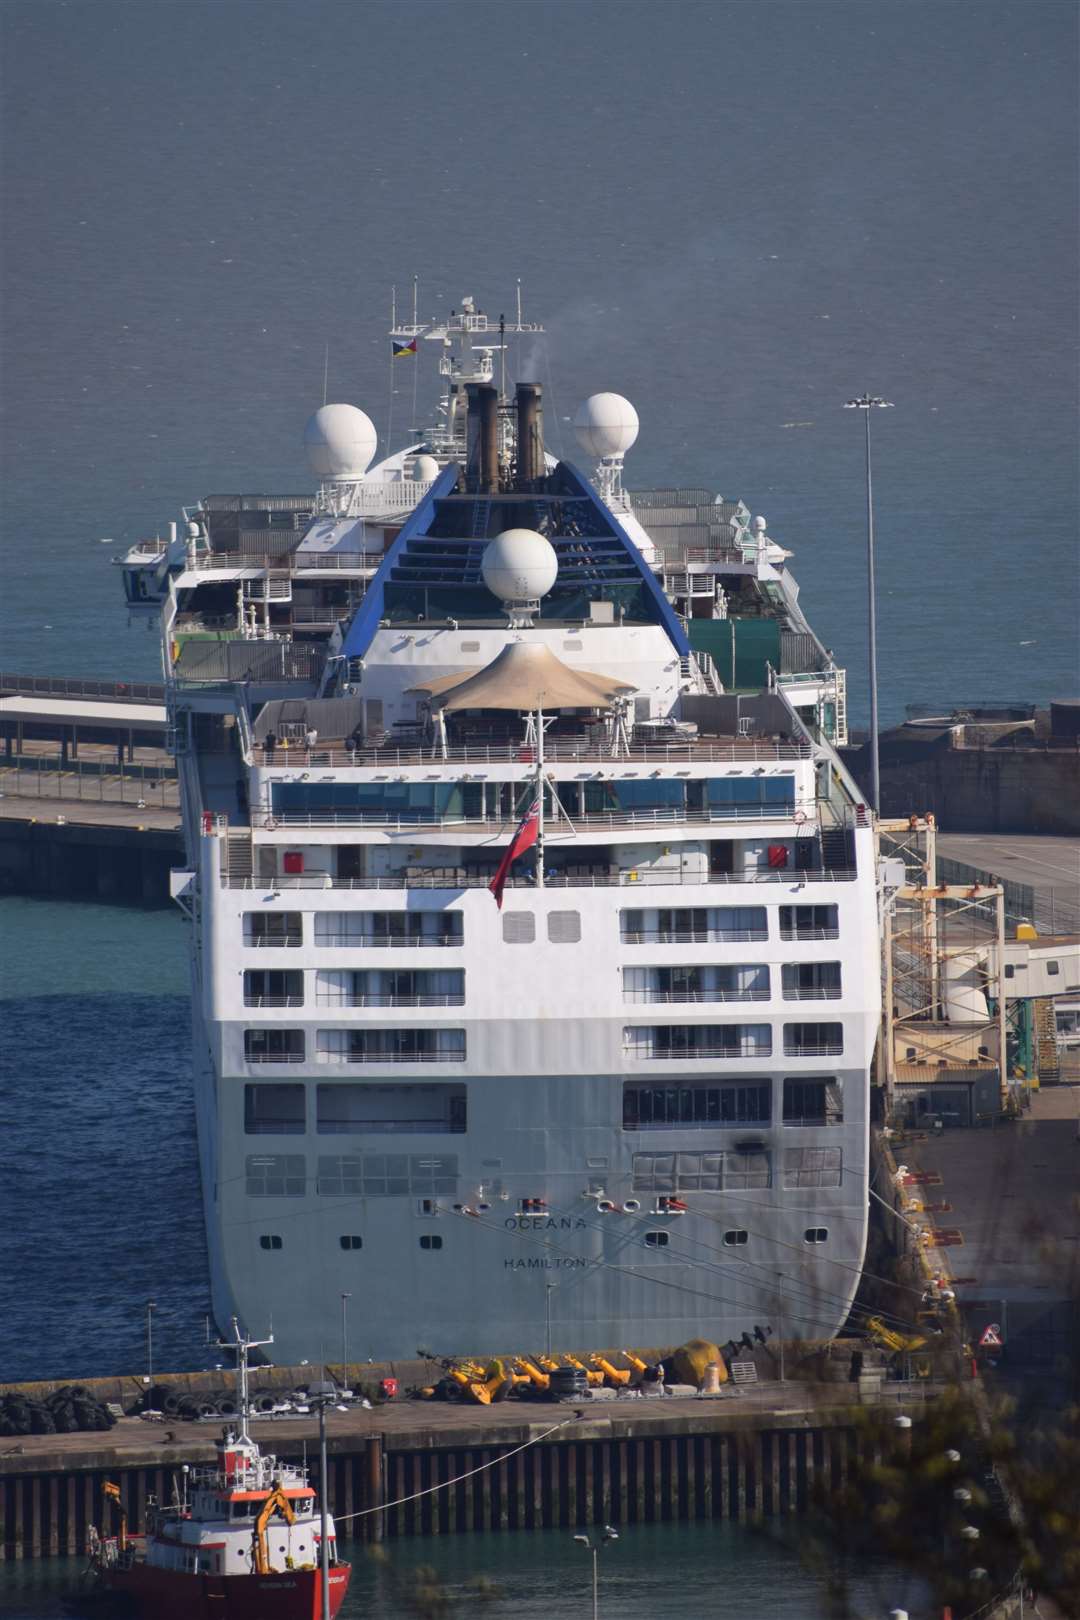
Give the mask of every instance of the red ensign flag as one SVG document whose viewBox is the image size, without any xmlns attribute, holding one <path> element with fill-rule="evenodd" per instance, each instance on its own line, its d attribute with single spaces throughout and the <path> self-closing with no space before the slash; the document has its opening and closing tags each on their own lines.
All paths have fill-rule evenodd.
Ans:
<svg viewBox="0 0 1080 1620">
<path fill-rule="evenodd" d="M 531 804 L 522 818 L 493 878 L 488 886 L 500 910 L 502 906 L 503 890 L 514 860 L 535 844 L 538 836 L 540 801 L 538 796 Z"/>
</svg>

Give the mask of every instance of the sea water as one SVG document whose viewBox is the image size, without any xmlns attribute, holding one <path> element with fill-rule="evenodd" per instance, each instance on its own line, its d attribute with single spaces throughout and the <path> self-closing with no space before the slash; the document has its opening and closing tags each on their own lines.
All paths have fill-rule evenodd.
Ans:
<svg viewBox="0 0 1080 1620">
<path fill-rule="evenodd" d="M 921 1582 L 898 1571 L 864 1566 L 848 1573 L 849 1609 L 830 1608 L 827 1580 L 804 1563 L 788 1532 L 722 1524 L 627 1526 L 600 1550 L 599 1614 L 612 1620 L 820 1620 L 846 1613 L 854 1620 L 878 1620 L 893 1608 L 907 1607 L 913 1620 L 925 1620 Z M 566 1530 L 412 1539 L 385 1544 L 373 1556 L 362 1548 L 353 1549 L 354 1577 L 340 1620 L 409 1620 L 410 1616 L 460 1620 L 584 1620 L 591 1614 L 592 1568 L 591 1554 Z M 99 1606 L 80 1602 L 78 1580 L 84 1560 L 54 1559 L 31 1565 L 0 1567 L 0 1606 L 9 1620 L 106 1620 Z M 430 1594 L 437 1594 L 445 1607 L 431 1605 Z"/>
</svg>

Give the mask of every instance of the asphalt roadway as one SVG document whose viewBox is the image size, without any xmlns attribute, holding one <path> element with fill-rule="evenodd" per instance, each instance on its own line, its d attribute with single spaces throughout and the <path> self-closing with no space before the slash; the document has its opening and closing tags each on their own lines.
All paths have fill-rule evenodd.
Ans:
<svg viewBox="0 0 1080 1620">
<path fill-rule="evenodd" d="M 1041 889 L 1053 888 L 1064 891 L 1062 897 L 1080 909 L 1080 839 L 1029 835 L 973 834 L 938 833 L 937 844 L 939 856 L 992 872 L 998 878 Z"/>
</svg>

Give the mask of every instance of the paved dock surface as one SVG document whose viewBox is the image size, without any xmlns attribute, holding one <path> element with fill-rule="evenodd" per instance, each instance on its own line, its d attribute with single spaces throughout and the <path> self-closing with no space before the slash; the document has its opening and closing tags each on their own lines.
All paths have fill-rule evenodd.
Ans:
<svg viewBox="0 0 1080 1620">
<path fill-rule="evenodd" d="M 375 1434 L 406 1449 L 518 1445 L 558 1426 L 561 1439 L 694 1432 L 718 1424 L 724 1427 L 778 1425 L 788 1428 L 840 1421 L 858 1400 L 848 1382 L 823 1383 L 764 1382 L 735 1391 L 731 1385 L 718 1397 L 669 1397 L 585 1399 L 579 1403 L 511 1400 L 489 1407 L 473 1403 L 399 1399 L 369 1408 L 332 1409 L 326 1418 L 330 1450 L 353 1450 Z M 121 1418 L 113 1429 L 103 1432 L 27 1436 L 0 1442 L 0 1475 L 54 1469 L 161 1466 L 163 1462 L 210 1462 L 216 1441 L 226 1421 L 149 1423 L 139 1418 Z M 263 1448 L 281 1453 L 318 1441 L 318 1425 L 315 1416 L 288 1416 L 254 1422 L 250 1429 Z M 924 1388 L 886 1386 L 881 1398 L 889 1405 L 922 1400 Z"/>
<path fill-rule="evenodd" d="M 951 834 L 938 832 L 937 844 L 939 856 L 993 872 L 998 878 L 1037 888 L 1072 888 L 1074 904 L 1080 905 L 1080 840 L 1062 837 L 1054 837 L 990 834 Z"/>
</svg>

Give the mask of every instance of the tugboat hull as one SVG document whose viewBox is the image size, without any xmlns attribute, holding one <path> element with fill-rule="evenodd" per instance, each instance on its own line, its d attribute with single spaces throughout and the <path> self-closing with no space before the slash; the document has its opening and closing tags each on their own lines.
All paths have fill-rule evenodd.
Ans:
<svg viewBox="0 0 1080 1620">
<path fill-rule="evenodd" d="M 141 1563 L 108 1572 L 103 1583 L 109 1591 L 128 1599 L 133 1613 L 143 1620 L 321 1620 L 321 1576 L 319 1570 L 299 1570 L 260 1575 L 217 1576 L 205 1574 L 191 1574 Z M 331 1620 L 338 1614 L 348 1590 L 352 1567 L 340 1564 L 329 1571 Z"/>
</svg>

